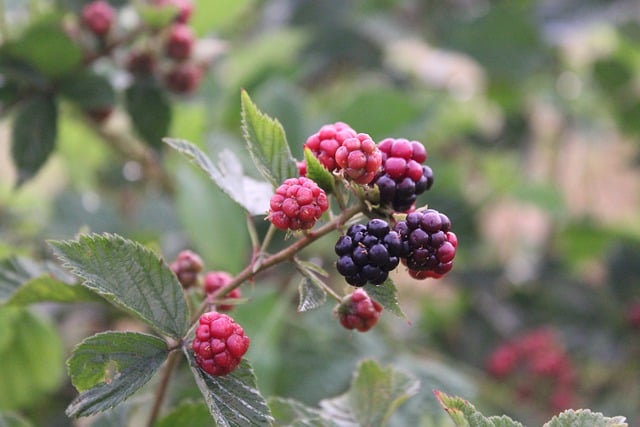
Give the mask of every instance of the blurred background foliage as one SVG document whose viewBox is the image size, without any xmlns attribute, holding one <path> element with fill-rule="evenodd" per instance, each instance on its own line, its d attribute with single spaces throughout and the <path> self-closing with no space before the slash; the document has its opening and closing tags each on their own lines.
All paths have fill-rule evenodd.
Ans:
<svg viewBox="0 0 640 427">
<path fill-rule="evenodd" d="M 551 0 L 547 1 L 427 0 L 324 1 L 298 0 L 196 0 L 192 24 L 200 37 L 215 42 L 218 51 L 200 89 L 190 97 L 172 97 L 169 135 L 190 140 L 214 157 L 223 149 L 232 149 L 251 172 L 240 129 L 240 88 L 246 89 L 260 108 L 283 124 L 294 155 L 302 159 L 302 143 L 323 124 L 340 120 L 378 140 L 389 136 L 421 140 L 426 146 L 436 185 L 418 201 L 449 214 L 460 242 L 455 269 L 443 281 L 415 281 L 401 270 L 393 277 L 411 324 L 386 314 L 377 329 L 367 334 L 348 333 L 339 326 L 329 306 L 311 313 L 295 313 L 297 277 L 290 266 L 278 268 L 242 288 L 250 302 L 237 308 L 234 315 L 253 339 L 249 357 L 256 369 L 262 393 L 296 398 L 311 404 L 345 390 L 358 359 L 370 356 L 402 367 L 419 377 L 423 387 L 392 419 L 393 426 L 446 425 L 430 391 L 435 388 L 470 399 L 486 413 L 506 413 L 525 423 L 541 423 L 555 412 L 546 399 L 519 394 L 512 379 L 496 379 L 486 372 L 487 357 L 501 344 L 541 327 L 555 331 L 576 372 L 569 405 L 628 417 L 631 426 L 640 424 L 640 9 L 634 0 Z M 70 238 L 82 229 L 119 234 L 158 247 L 169 261 L 184 247 L 200 252 L 209 270 L 240 271 L 251 255 L 244 214 L 202 174 L 177 154 L 165 151 L 160 162 L 174 182 L 169 193 L 138 162 L 110 149 L 109 141 L 62 102 L 56 151 L 36 177 L 15 190 L 16 173 L 9 156 L 9 113 L 0 120 L 0 257 L 48 258 L 44 239 Z M 38 425 L 70 425 L 62 410 L 75 394 L 64 375 L 63 358 L 82 337 L 105 328 L 140 328 L 104 306 L 88 303 L 72 305 L 39 304 L 27 311 L 8 307 L 0 311 L 0 410 L 17 410 Z M 77 10 L 82 0 L 4 0 L 4 38 L 18 37 L 36 15 Z M 304 254 L 331 269 L 333 236 L 307 249 Z M 180 375 L 173 401 L 199 396 L 186 375 Z M 331 281 L 336 290 L 345 286 L 336 274 Z M 25 344 L 21 329 L 33 339 Z"/>
</svg>

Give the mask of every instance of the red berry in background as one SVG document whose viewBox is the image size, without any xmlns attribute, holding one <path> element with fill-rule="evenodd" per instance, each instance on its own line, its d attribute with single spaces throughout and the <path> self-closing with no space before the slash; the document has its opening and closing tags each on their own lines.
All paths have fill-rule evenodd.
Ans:
<svg viewBox="0 0 640 427">
<path fill-rule="evenodd" d="M 355 329 L 361 332 L 365 332 L 371 329 L 377 323 L 383 308 L 379 303 L 369 297 L 369 295 L 362 289 L 357 289 L 351 294 L 345 297 L 336 309 L 340 322 L 344 328 L 351 330 Z"/>
<path fill-rule="evenodd" d="M 629 326 L 635 329 L 640 329 L 640 302 L 635 301 L 637 302 L 633 302 L 627 306 L 625 315 L 627 323 Z"/>
<path fill-rule="evenodd" d="M 214 300 L 218 291 L 231 282 L 233 278 L 229 273 L 222 271 L 214 271 L 206 274 L 204 278 L 204 288 L 207 298 Z M 241 298 L 242 294 L 240 288 L 236 288 L 222 297 L 225 299 L 232 299 Z M 231 304 L 218 304 L 217 307 L 218 311 L 230 311 L 235 307 Z"/>
<path fill-rule="evenodd" d="M 335 155 L 336 151 L 347 138 L 357 137 L 357 133 L 348 124 L 341 122 L 322 126 L 319 131 L 309 137 L 304 145 L 304 147 L 309 149 L 320 162 L 326 168 L 330 171 L 334 171 L 339 167 L 336 162 Z"/>
<path fill-rule="evenodd" d="M 377 145 L 382 154 L 382 168 L 372 181 L 372 185 L 377 185 L 380 193 L 380 205 L 391 205 L 395 211 L 406 212 L 411 209 L 418 196 L 431 187 L 433 183 L 433 171 L 427 166 L 422 164 L 427 158 L 426 150 L 420 142 L 404 139 L 386 138 Z"/>
<path fill-rule="evenodd" d="M 187 23 L 189 20 L 193 12 L 193 4 L 192 0 L 154 0 L 154 4 L 159 7 L 173 7 L 177 9 L 175 21 L 181 23 Z"/>
<path fill-rule="evenodd" d="M 177 61 L 183 61 L 190 58 L 193 50 L 195 37 L 190 27 L 184 24 L 177 23 L 171 26 L 167 34 L 164 46 L 165 53 L 168 57 Z"/>
<path fill-rule="evenodd" d="M 341 168 L 346 177 L 359 184 L 369 184 L 380 168 L 382 161 L 382 155 L 373 140 L 367 134 L 361 133 L 353 137 L 345 139 L 335 152 L 335 161 L 339 168 Z"/>
<path fill-rule="evenodd" d="M 304 177 L 306 177 L 307 171 L 307 166 L 305 161 L 304 160 L 302 161 L 297 161 L 296 164 L 298 170 L 299 176 Z"/>
<path fill-rule="evenodd" d="M 302 230 L 312 228 L 316 222 L 328 208 L 328 200 L 325 191 L 320 188 L 314 181 L 305 177 L 291 178 L 284 181 L 276 190 L 270 201 L 269 219 L 274 226 L 282 230 Z"/>
<path fill-rule="evenodd" d="M 113 106 L 106 106 L 104 107 L 94 107 L 90 108 L 85 111 L 88 116 L 95 122 L 99 124 L 103 123 L 110 117 L 113 112 Z"/>
<path fill-rule="evenodd" d="M 96 0 L 84 6 L 81 12 L 81 19 L 83 24 L 93 33 L 98 36 L 103 37 L 109 32 L 113 24 L 115 17 L 115 11 L 109 3 L 103 0 Z"/>
<path fill-rule="evenodd" d="M 249 337 L 245 336 L 243 328 L 239 325 L 228 315 L 216 312 L 207 312 L 200 317 L 198 325 L 195 331 L 195 337 L 192 343 L 192 347 L 196 361 L 202 370 L 214 376 L 223 376 L 233 371 L 241 361 L 242 357 L 248 350 L 250 343 Z"/>
<path fill-rule="evenodd" d="M 145 51 L 132 51 L 127 58 L 126 67 L 128 71 L 137 76 L 148 76 L 153 74 L 156 68 L 157 62 L 156 56 L 153 52 Z"/>
<path fill-rule="evenodd" d="M 175 261 L 170 264 L 170 268 L 176 275 L 179 281 L 185 289 L 197 284 L 199 273 L 204 269 L 204 263 L 199 255 L 189 250 L 181 251 Z"/>
<path fill-rule="evenodd" d="M 503 378 L 513 373 L 519 360 L 519 354 L 517 349 L 509 343 L 506 343 L 494 350 L 490 355 L 486 362 L 486 370 L 493 376 L 497 378 Z"/>
<path fill-rule="evenodd" d="M 166 73 L 164 77 L 164 83 L 169 90 L 175 93 L 184 95 L 192 93 L 199 85 L 203 75 L 203 71 L 201 67 L 195 64 L 189 63 L 180 63 Z"/>
</svg>

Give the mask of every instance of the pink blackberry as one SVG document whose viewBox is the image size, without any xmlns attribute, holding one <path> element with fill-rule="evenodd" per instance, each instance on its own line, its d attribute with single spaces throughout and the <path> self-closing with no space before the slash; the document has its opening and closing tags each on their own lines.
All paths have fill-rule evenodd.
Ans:
<svg viewBox="0 0 640 427">
<path fill-rule="evenodd" d="M 178 94 L 190 94 L 199 86 L 203 73 L 203 69 L 198 65 L 187 62 L 188 63 L 181 63 L 169 70 L 164 77 L 164 82 L 167 88 L 171 91 Z"/>
<path fill-rule="evenodd" d="M 199 273 L 203 270 L 204 266 L 202 259 L 198 254 L 188 250 L 181 251 L 175 261 L 170 264 L 170 268 L 176 275 L 179 281 L 184 288 L 188 288 L 197 283 Z"/>
<path fill-rule="evenodd" d="M 193 48 L 195 37 L 193 32 L 188 25 L 178 23 L 173 25 L 172 25 L 167 34 L 164 47 L 165 54 L 170 58 L 180 62 L 190 58 Z"/>
<path fill-rule="evenodd" d="M 408 213 L 406 219 L 395 224 L 394 229 L 401 237 L 402 241 L 408 245 L 407 254 L 402 260 L 409 269 L 409 273 L 414 277 L 420 279 L 428 277 L 439 278 L 451 270 L 457 247 L 457 239 L 454 233 L 450 231 L 451 225 L 449 218 L 433 209 Z"/>
<path fill-rule="evenodd" d="M 338 167 L 342 169 L 346 177 L 359 184 L 369 184 L 380 168 L 382 161 L 382 156 L 375 143 L 367 134 L 360 133 L 355 136 L 351 137 L 345 139 L 335 152 L 335 161 Z"/>
<path fill-rule="evenodd" d="M 81 12 L 81 18 L 82 22 L 91 32 L 97 36 L 102 37 L 106 36 L 112 27 L 115 17 L 115 11 L 111 5 L 105 0 L 96 0 L 84 6 Z"/>
<path fill-rule="evenodd" d="M 328 200 L 325 191 L 320 188 L 313 180 L 304 177 L 286 179 L 276 190 L 270 201 L 269 219 L 275 227 L 284 230 L 303 230 L 312 228 L 316 222 L 328 208 Z"/>
<path fill-rule="evenodd" d="M 322 126 L 318 132 L 310 136 L 304 145 L 305 148 L 309 148 L 313 154 L 317 157 L 324 167 L 331 171 L 338 169 L 338 165 L 336 162 L 335 155 L 337 150 L 347 138 L 357 137 L 357 133 L 348 124 L 341 122 Z"/>
<path fill-rule="evenodd" d="M 335 251 L 339 258 L 335 264 L 338 271 L 350 285 L 360 287 L 368 283 L 376 285 L 383 283 L 388 277 L 388 272 L 394 269 L 398 266 L 401 257 L 406 251 L 407 245 L 403 243 L 400 235 L 396 231 L 391 231 L 387 222 L 381 219 L 372 219 L 366 225 L 360 224 L 355 224 L 349 227 L 346 234 L 340 237 L 335 246 Z"/>
<path fill-rule="evenodd" d="M 249 338 L 245 336 L 243 328 L 239 325 L 228 315 L 216 312 L 207 312 L 202 315 L 199 320 L 192 346 L 196 361 L 202 370 L 213 376 L 221 376 L 226 375 L 235 369 L 248 349 L 250 344 Z"/>
<path fill-rule="evenodd" d="M 383 308 L 379 303 L 369 297 L 369 295 L 362 289 L 357 289 L 351 294 L 346 296 L 338 306 L 336 310 L 340 322 L 344 328 L 351 330 L 355 329 L 361 332 L 365 332 L 372 328 L 377 323 Z"/>
<path fill-rule="evenodd" d="M 402 139 L 386 138 L 377 145 L 382 154 L 382 169 L 374 178 L 371 184 L 378 186 L 380 194 L 380 204 L 384 206 L 392 206 L 395 211 L 406 212 L 412 207 L 418 196 L 431 187 L 433 183 L 433 173 L 430 167 L 421 164 L 427 159 L 426 150 L 420 142 Z"/>
<path fill-rule="evenodd" d="M 230 283 L 233 278 L 229 273 L 222 271 L 214 271 L 206 274 L 204 278 L 204 288 L 207 298 L 213 302 L 216 298 L 219 290 Z M 242 294 L 240 288 L 236 288 L 222 297 L 225 299 L 234 299 L 241 298 Z M 217 311 L 231 311 L 235 306 L 231 304 L 217 304 Z"/>
</svg>

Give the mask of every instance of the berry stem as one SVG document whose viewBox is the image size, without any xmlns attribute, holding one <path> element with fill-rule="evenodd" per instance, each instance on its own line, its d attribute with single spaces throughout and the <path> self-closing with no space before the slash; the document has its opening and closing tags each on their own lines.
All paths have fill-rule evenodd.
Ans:
<svg viewBox="0 0 640 427">
<path fill-rule="evenodd" d="M 254 253 L 260 250 L 260 243 L 257 230 L 254 222 L 251 216 L 247 212 L 246 218 L 247 228 L 251 242 L 253 251 Z"/>
<path fill-rule="evenodd" d="M 270 243 L 277 229 L 276 228 L 271 222 L 270 226 L 264 238 L 261 246 L 260 247 L 259 253 L 260 255 L 265 254 L 267 250 Z"/>
<path fill-rule="evenodd" d="M 146 427 L 153 427 L 154 424 L 159 415 L 167 391 L 171 376 L 179 360 L 181 352 L 179 351 L 180 347 L 172 349 L 169 355 L 159 383 L 155 391 L 152 409 L 147 420 Z"/>
</svg>

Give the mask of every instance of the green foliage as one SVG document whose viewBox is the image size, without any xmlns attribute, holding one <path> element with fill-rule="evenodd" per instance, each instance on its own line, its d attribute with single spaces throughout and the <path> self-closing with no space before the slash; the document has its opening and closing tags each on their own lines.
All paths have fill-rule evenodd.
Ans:
<svg viewBox="0 0 640 427">
<path fill-rule="evenodd" d="M 152 81 L 143 79 L 138 79 L 125 92 L 126 108 L 131 118 L 132 123 L 135 130 L 148 145 L 159 150 L 162 146 L 162 140 L 168 133 L 170 127 L 172 114 L 170 104 L 166 93 L 162 90 L 158 84 Z"/>
<path fill-rule="evenodd" d="M 408 318 L 401 308 L 397 299 L 397 289 L 392 280 L 389 277 L 385 282 L 379 285 L 375 285 L 367 284 L 364 289 L 370 297 L 379 303 L 387 310 L 393 314 L 404 319 Z"/>
<path fill-rule="evenodd" d="M 243 134 L 247 143 L 248 150 L 252 157 L 257 168 L 268 181 L 275 187 L 279 186 L 285 179 L 297 176 L 297 168 L 289 147 L 283 127 L 277 119 L 272 119 L 260 111 L 250 98 L 245 90 L 241 91 L 242 121 Z"/>
<path fill-rule="evenodd" d="M 300 272 L 302 273 L 303 277 L 298 286 L 299 293 L 298 312 L 303 312 L 315 309 L 323 305 L 326 301 L 327 295 L 320 278 L 318 278 L 314 272 L 307 269 L 301 269 Z"/>
<path fill-rule="evenodd" d="M 593 412 L 587 409 L 582 409 L 578 410 L 567 410 L 554 417 L 548 422 L 544 424 L 544 427 L 626 427 L 629 425 L 626 422 L 625 417 L 620 416 L 614 417 L 605 417 L 602 413 Z"/>
<path fill-rule="evenodd" d="M 332 193 L 334 191 L 335 181 L 334 177 L 308 148 L 305 148 L 304 153 L 304 157 L 307 169 L 306 176 L 314 181 L 328 194 Z"/>
<path fill-rule="evenodd" d="M 449 415 L 457 426 L 462 427 L 524 427 L 521 423 L 514 421 L 506 416 L 499 416 L 485 417 L 471 404 L 467 401 L 458 397 L 453 397 L 439 391 L 435 391 L 436 398 L 440 403 L 443 408 Z"/>
<path fill-rule="evenodd" d="M 13 293 L 6 303 L 8 305 L 27 305 L 42 302 L 70 303 L 86 301 L 92 301 L 94 302 L 103 300 L 96 295 L 96 294 L 81 286 L 68 284 L 53 278 L 49 275 L 43 275 L 27 281 Z"/>
<path fill-rule="evenodd" d="M 0 427 L 28 427 L 33 426 L 27 420 L 15 414 L 11 413 L 0 413 Z"/>
<path fill-rule="evenodd" d="M 97 292 L 116 305 L 126 310 L 159 332 L 176 339 L 182 338 L 189 326 L 187 308 L 182 289 L 176 277 L 166 264 L 154 253 L 138 244 L 118 236 L 93 234 L 82 236 L 77 241 L 50 241 L 49 243 L 58 257 L 79 277 L 84 280 L 84 286 Z"/>
<path fill-rule="evenodd" d="M 272 420 L 271 412 L 266 402 L 257 389 L 256 379 L 250 364 L 245 360 L 231 373 L 225 376 L 214 377 L 205 373 L 198 367 L 192 352 L 189 348 L 184 350 L 188 359 L 197 384 L 204 397 L 209 411 L 219 427 L 268 426 Z"/>
<path fill-rule="evenodd" d="M 212 419 L 207 407 L 204 403 L 185 403 L 180 405 L 169 414 L 156 423 L 154 427 L 171 427 L 178 426 L 201 427 L 212 427 Z"/>
<path fill-rule="evenodd" d="M 161 366 L 169 353 L 165 342 L 155 336 L 129 332 L 105 332 L 93 336 L 85 340 L 77 346 L 68 362 L 69 373 L 74 386 L 81 392 L 67 408 L 66 413 L 72 417 L 87 416 L 113 407 L 127 398 L 145 384 Z"/>
<path fill-rule="evenodd" d="M 68 99 L 83 109 L 89 110 L 97 108 L 113 107 L 116 102 L 116 93 L 107 77 L 98 74 L 89 70 L 87 70 L 68 77 L 62 80 L 59 85 L 60 93 Z"/>
</svg>

